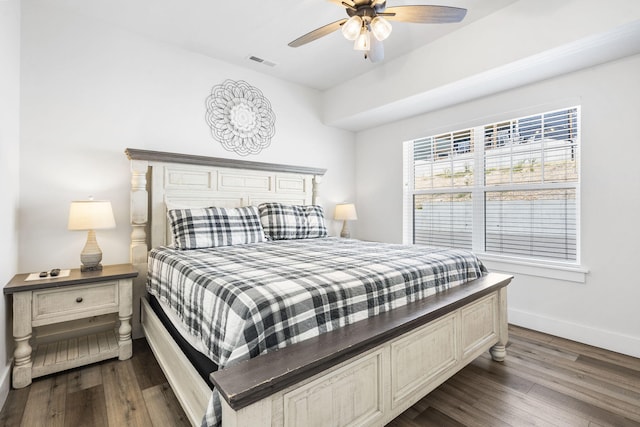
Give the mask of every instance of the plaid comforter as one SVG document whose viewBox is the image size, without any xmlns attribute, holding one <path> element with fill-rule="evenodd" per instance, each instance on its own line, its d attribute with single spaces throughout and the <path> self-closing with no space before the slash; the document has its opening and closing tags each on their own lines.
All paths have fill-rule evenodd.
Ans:
<svg viewBox="0 0 640 427">
<path fill-rule="evenodd" d="M 171 306 L 182 319 L 187 329 L 209 349 L 208 356 L 221 368 L 275 349 L 321 334 L 480 277 L 485 270 L 477 257 L 468 251 L 365 242 L 349 239 L 322 238 L 318 239 L 287 240 L 186 251 L 167 248 L 156 248 L 150 252 L 147 287 L 149 292 Z M 215 389 L 202 425 L 210 426 L 219 424 L 220 400 Z"/>
</svg>

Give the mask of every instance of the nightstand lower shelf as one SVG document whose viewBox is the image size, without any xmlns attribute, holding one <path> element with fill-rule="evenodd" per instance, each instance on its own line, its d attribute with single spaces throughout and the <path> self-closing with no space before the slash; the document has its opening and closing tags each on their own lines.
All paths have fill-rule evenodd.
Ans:
<svg viewBox="0 0 640 427">
<path fill-rule="evenodd" d="M 92 334 L 46 344 L 39 344 L 34 351 L 35 356 L 32 363 L 32 378 L 38 377 L 108 359 L 119 357 L 119 350 L 118 339 L 114 331 L 107 331 L 99 333 Z"/>
</svg>

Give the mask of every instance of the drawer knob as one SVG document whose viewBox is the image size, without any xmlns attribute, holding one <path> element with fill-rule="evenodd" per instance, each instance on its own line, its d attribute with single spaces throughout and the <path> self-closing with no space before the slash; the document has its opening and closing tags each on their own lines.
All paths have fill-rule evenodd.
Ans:
<svg viewBox="0 0 640 427">
<path fill-rule="evenodd" d="M 77 297 L 76 300 L 77 303 L 81 303 L 83 300 L 83 298 L 81 297 Z"/>
</svg>

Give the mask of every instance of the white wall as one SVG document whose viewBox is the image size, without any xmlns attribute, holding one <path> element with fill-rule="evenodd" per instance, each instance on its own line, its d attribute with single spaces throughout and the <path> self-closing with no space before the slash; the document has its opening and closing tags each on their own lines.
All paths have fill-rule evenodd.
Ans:
<svg viewBox="0 0 640 427">
<path fill-rule="evenodd" d="M 18 231 L 17 216 L 19 187 L 18 182 L 19 170 L 20 68 L 20 1 L 16 0 L 0 1 L 0 65 L 0 125 L 0 187 L 2 191 L 2 205 L 0 211 L 0 238 L 3 242 L 0 246 L 0 283 L 3 285 L 9 281 L 17 271 L 17 261 Z M 4 404 L 10 387 L 10 360 L 13 349 L 12 343 L 10 298 L 4 296 L 0 305 L 0 366 L 0 407 Z"/>
<path fill-rule="evenodd" d="M 355 198 L 355 138 L 353 133 L 326 127 L 319 120 L 319 93 L 242 68 L 156 42 L 99 22 L 67 13 L 50 6 L 34 5 L 27 1 L 23 5 L 22 53 L 22 116 L 20 224 L 19 270 L 36 271 L 54 267 L 76 267 L 86 237 L 85 233 L 66 231 L 69 201 L 93 195 L 97 198 L 111 200 L 115 213 L 117 229 L 97 231 L 97 239 L 104 253 L 103 264 L 129 262 L 129 165 L 124 152 L 126 147 L 230 158 L 240 158 L 225 150 L 211 136 L 205 120 L 205 101 L 213 86 L 227 79 L 244 80 L 260 89 L 269 100 L 276 114 L 276 133 L 270 147 L 248 160 L 320 167 L 328 169 L 320 190 L 327 216 L 332 217 L 334 203 Z M 339 233 L 339 224 L 333 224 L 333 233 Z"/>
<path fill-rule="evenodd" d="M 589 270 L 585 283 L 568 282 L 518 274 L 509 288 L 509 313 L 511 322 L 583 342 L 640 357 L 640 281 L 636 273 L 639 253 L 640 231 L 637 220 L 640 209 L 640 147 L 638 143 L 636 123 L 640 114 L 640 54 L 542 82 L 358 133 L 357 138 L 357 179 L 360 238 L 393 242 L 402 242 L 402 141 L 447 130 L 451 130 L 540 111 L 554 106 L 582 104 L 582 144 L 581 235 L 582 262 Z"/>
</svg>

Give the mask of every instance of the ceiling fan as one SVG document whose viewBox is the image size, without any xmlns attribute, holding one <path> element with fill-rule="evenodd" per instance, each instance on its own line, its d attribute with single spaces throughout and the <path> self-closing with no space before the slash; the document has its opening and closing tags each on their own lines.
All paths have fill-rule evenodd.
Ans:
<svg viewBox="0 0 640 427">
<path fill-rule="evenodd" d="M 391 33 L 392 27 L 389 21 L 397 21 L 415 23 L 454 23 L 459 22 L 465 17 L 467 10 L 463 8 L 429 5 L 413 5 L 390 7 L 386 7 L 386 0 L 329 0 L 344 7 L 349 18 L 345 18 L 320 27 L 292 41 L 288 45 L 292 47 L 298 47 L 327 35 L 341 28 L 343 35 L 349 40 L 354 40 L 354 50 L 364 51 L 364 56 L 374 62 L 379 62 L 385 57 L 382 43 Z"/>
</svg>

